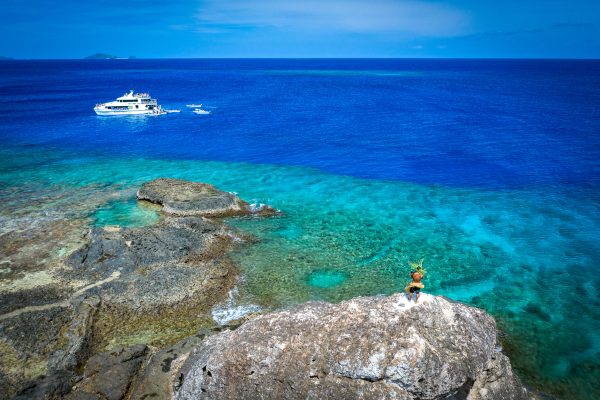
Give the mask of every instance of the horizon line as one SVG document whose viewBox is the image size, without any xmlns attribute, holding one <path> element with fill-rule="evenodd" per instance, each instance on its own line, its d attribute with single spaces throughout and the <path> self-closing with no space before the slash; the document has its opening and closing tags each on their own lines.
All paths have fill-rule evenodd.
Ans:
<svg viewBox="0 0 600 400">
<path fill-rule="evenodd" d="M 591 58 L 585 57 L 437 57 L 433 56 L 429 57 L 336 57 L 140 57 L 134 56 L 110 58 L 86 58 L 90 56 L 78 58 L 14 58 L 7 56 L 3 56 L 6 58 L 0 58 L 0 62 L 5 61 L 124 61 L 147 60 L 417 60 L 421 59 L 436 60 L 582 60 L 595 61 L 600 60 L 600 57 Z"/>
</svg>

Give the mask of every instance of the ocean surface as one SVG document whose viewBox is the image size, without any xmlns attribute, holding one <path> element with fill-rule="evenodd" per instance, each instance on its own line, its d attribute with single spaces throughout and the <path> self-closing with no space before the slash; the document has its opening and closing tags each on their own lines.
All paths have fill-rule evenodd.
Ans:
<svg viewBox="0 0 600 400">
<path fill-rule="evenodd" d="M 426 290 L 484 308 L 497 319 L 506 349 L 517 372 L 527 384 L 563 399 L 594 399 L 600 397 L 600 75 L 600 61 L 551 60 L 152 60 L 0 61 L 0 234 L 43 218 L 68 215 L 93 225 L 141 226 L 158 220 L 156 212 L 135 203 L 135 189 L 144 181 L 163 176 L 210 182 L 253 202 L 271 204 L 284 214 L 270 219 L 235 219 L 228 222 L 261 240 L 234 253 L 243 274 L 232 306 L 252 309 L 282 307 L 312 299 L 339 301 L 359 295 L 387 294 L 403 290 L 408 278 L 408 261 L 424 258 Z M 91 108 L 97 103 L 114 99 L 130 89 L 150 92 L 166 108 L 183 112 L 156 117 L 97 117 Z M 201 102 L 211 115 L 195 115 L 184 105 Z"/>
</svg>

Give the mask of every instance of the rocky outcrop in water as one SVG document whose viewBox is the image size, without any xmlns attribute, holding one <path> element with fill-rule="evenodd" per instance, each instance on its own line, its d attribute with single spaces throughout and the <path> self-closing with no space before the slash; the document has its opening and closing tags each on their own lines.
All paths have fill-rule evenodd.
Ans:
<svg viewBox="0 0 600 400">
<path fill-rule="evenodd" d="M 259 213 L 263 215 L 275 213 L 274 209 L 268 206 L 253 207 L 241 199 L 237 195 L 219 190 L 212 185 L 176 179 L 161 178 L 149 182 L 143 185 L 137 193 L 138 199 L 162 205 L 164 213 L 181 216 L 191 216 L 222 217 L 253 214 Z"/>
<path fill-rule="evenodd" d="M 484 311 L 438 297 L 423 295 L 421 304 L 408 303 L 404 295 L 398 294 L 388 297 L 357 298 L 337 305 L 321 302 L 306 303 L 289 310 L 263 315 L 247 322 L 237 329 L 209 337 L 192 351 L 182 369 L 182 384 L 174 397 L 179 400 L 196 399 L 454 399 L 524 399 L 528 395 L 511 370 L 508 358 L 499 351 L 495 321 Z"/>
<path fill-rule="evenodd" d="M 232 286 L 236 272 L 235 268 L 224 256 L 233 243 L 243 241 L 243 236 L 213 219 L 219 217 L 250 215 L 268 215 L 275 210 L 267 206 L 255 208 L 235 195 L 217 189 L 212 185 L 175 179 L 160 178 L 144 184 L 137 193 L 138 199 L 160 204 L 165 215 L 158 223 L 143 228 L 130 228 L 110 227 L 92 229 L 88 235 L 88 244 L 70 256 L 67 262 L 71 270 L 65 273 L 68 278 L 92 282 L 105 281 L 102 285 L 89 289 L 86 293 L 101 295 L 104 306 L 121 306 L 137 312 L 156 312 L 164 308 L 197 305 L 211 306 L 222 297 Z"/>
</svg>

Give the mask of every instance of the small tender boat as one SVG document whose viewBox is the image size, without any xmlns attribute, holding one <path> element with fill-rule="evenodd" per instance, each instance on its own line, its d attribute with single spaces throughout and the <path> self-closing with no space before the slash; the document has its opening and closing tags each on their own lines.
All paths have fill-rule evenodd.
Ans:
<svg viewBox="0 0 600 400">
<path fill-rule="evenodd" d="M 197 114 L 202 115 L 210 114 L 210 111 L 205 110 L 198 108 L 193 110 L 193 113 Z"/>
<path fill-rule="evenodd" d="M 202 104 L 187 104 L 186 107 L 193 108 L 201 108 L 202 106 Z"/>
</svg>

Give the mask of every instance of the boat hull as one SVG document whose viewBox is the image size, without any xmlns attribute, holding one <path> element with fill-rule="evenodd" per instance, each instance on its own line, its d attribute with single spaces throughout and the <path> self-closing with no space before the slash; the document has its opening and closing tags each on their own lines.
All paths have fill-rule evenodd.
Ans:
<svg viewBox="0 0 600 400">
<path fill-rule="evenodd" d="M 121 111 L 115 110 L 110 110 L 94 109 L 95 113 L 100 116 L 107 116 L 130 115 L 154 115 L 158 114 L 156 111 L 152 110 L 125 110 Z"/>
</svg>

